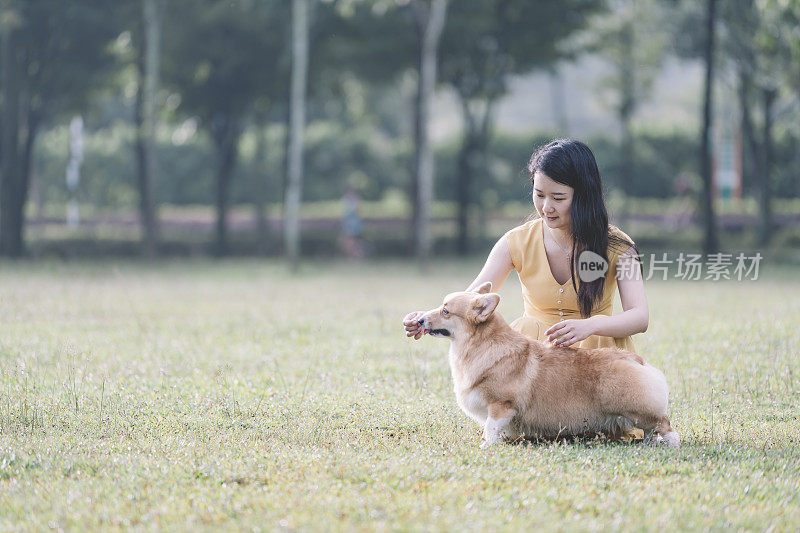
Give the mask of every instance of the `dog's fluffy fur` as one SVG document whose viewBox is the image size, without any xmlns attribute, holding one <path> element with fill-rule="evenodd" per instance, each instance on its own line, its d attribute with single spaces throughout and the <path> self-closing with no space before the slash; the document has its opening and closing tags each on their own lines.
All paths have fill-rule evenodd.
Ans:
<svg viewBox="0 0 800 533">
<path fill-rule="evenodd" d="M 592 433 L 619 435 L 632 425 L 644 428 L 647 439 L 678 447 L 680 441 L 677 432 L 672 429 L 667 413 L 668 389 L 664 375 L 635 353 L 616 348 L 582 349 L 558 347 L 532 339 L 511 329 L 499 314 L 494 312 L 501 298 L 491 291 L 491 283 L 485 283 L 476 291 L 449 294 L 440 307 L 427 312 L 419 321 L 420 325 L 433 336 L 450 338 L 449 359 L 458 405 L 484 428 L 483 447 L 522 436 L 547 438 Z"/>
</svg>

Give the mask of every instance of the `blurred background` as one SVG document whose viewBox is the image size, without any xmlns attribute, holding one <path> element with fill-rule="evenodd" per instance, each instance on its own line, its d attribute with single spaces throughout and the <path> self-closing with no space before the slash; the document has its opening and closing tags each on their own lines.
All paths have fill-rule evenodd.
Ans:
<svg viewBox="0 0 800 533">
<path fill-rule="evenodd" d="M 293 265 L 302 257 L 416 257 L 423 263 L 436 256 L 485 254 L 494 240 L 533 212 L 525 165 L 533 149 L 555 137 L 578 137 L 592 148 L 600 165 L 612 218 L 646 250 L 759 250 L 783 262 L 800 262 L 800 0 L 114 0 L 3 0 L 0 4 L 0 107 L 0 253 L 6 257 L 63 258 L 258 255 L 287 257 Z"/>
</svg>

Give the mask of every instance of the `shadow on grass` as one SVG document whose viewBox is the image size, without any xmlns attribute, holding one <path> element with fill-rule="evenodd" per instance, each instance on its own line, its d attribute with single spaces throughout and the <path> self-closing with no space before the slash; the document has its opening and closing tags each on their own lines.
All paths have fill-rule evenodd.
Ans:
<svg viewBox="0 0 800 533">
<path fill-rule="evenodd" d="M 507 442 L 511 445 L 527 447 L 558 444 L 565 445 L 604 446 L 625 446 L 646 444 L 646 441 L 640 436 L 636 436 L 628 435 L 620 437 L 599 433 L 588 433 L 577 435 L 563 435 L 551 437 L 531 436 L 524 436 Z"/>
</svg>

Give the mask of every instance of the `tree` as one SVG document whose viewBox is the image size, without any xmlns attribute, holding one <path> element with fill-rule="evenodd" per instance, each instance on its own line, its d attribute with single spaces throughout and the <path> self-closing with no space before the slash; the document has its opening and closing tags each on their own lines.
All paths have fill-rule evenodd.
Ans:
<svg viewBox="0 0 800 533">
<path fill-rule="evenodd" d="M 717 222 L 713 205 L 712 150 L 713 114 L 713 89 L 715 74 L 717 47 L 717 33 L 718 17 L 716 0 L 707 0 L 703 3 L 691 2 L 682 2 L 675 11 L 672 19 L 673 27 L 673 45 L 678 56 L 701 59 L 704 69 L 704 78 L 702 98 L 700 139 L 698 154 L 698 168 L 702 183 L 698 203 L 703 229 L 703 249 L 706 254 L 714 253 L 719 249 Z"/>
<path fill-rule="evenodd" d="M 0 12 L 2 23 L 3 92 L 2 181 L 0 188 L 0 255 L 18 257 L 24 254 L 24 210 L 28 195 L 32 157 L 39 128 L 47 121 L 56 119 L 60 114 L 85 110 L 94 91 L 100 88 L 119 66 L 107 46 L 121 32 L 122 22 L 111 4 L 102 0 L 76 0 L 69 2 L 57 0 L 39 0 L 33 1 L 12 0 L 5 2 Z"/>
<path fill-rule="evenodd" d="M 137 152 L 140 217 L 143 228 L 143 247 L 146 256 L 151 259 L 157 254 L 158 228 L 154 190 L 156 175 L 155 133 L 156 129 L 156 94 L 158 89 L 161 34 L 163 4 L 162 0 L 142 0 L 142 32 L 139 58 L 137 62 L 139 77 L 139 88 L 137 92 L 136 111 L 137 133 Z"/>
<path fill-rule="evenodd" d="M 419 99 L 422 80 L 420 73 L 423 34 L 420 27 L 428 22 L 424 17 L 425 10 L 430 8 L 430 2 L 417 3 L 415 8 L 409 1 L 395 0 L 349 0 L 335 3 L 337 35 L 322 46 L 314 46 L 313 51 L 327 51 L 328 69 L 322 61 L 320 72 L 324 72 L 330 88 L 334 93 L 338 92 L 341 100 L 346 101 L 347 87 L 356 83 L 370 96 L 391 91 L 405 96 L 405 91 L 397 88 L 404 85 L 403 81 L 416 78 L 416 91 L 407 110 L 410 126 L 406 127 L 406 121 L 394 115 L 387 120 L 386 106 L 370 109 L 371 117 L 359 117 L 361 125 L 369 120 L 397 145 L 402 146 L 410 135 L 413 143 L 413 157 L 408 170 L 408 195 L 412 209 L 409 221 L 409 249 L 421 256 L 427 255 L 426 248 L 430 244 L 420 240 L 430 236 L 429 228 L 424 236 L 417 228 L 421 226 L 429 227 L 430 209 L 420 205 L 420 195 L 425 196 L 424 202 L 432 201 L 433 191 L 420 190 L 420 169 L 436 169 L 426 164 L 419 166 L 427 159 L 430 147 L 424 149 L 420 143 L 429 142 L 427 121 L 431 118 L 421 107 L 425 100 Z M 330 87 L 331 81 L 340 81 L 340 87 Z M 317 69 L 312 68 L 312 75 Z"/>
<path fill-rule="evenodd" d="M 757 238 L 761 246 L 768 245 L 773 234 L 772 193 L 774 179 L 773 148 L 773 127 L 776 121 L 776 105 L 784 88 L 791 92 L 797 92 L 797 69 L 791 36 L 796 30 L 800 12 L 800 2 L 756 2 L 752 0 L 732 0 L 722 5 L 721 20 L 726 29 L 721 46 L 730 69 L 736 74 L 745 152 L 746 171 L 754 183 L 759 215 Z M 759 114 L 761 118 L 760 125 L 756 122 Z"/>
<path fill-rule="evenodd" d="M 17 11 L 7 10 L 3 13 L 2 26 L 2 82 L 3 86 L 2 115 L 2 136 L 0 140 L 2 148 L 2 182 L 0 186 L 0 254 L 11 256 L 21 255 L 22 249 L 22 223 L 20 209 L 16 204 L 25 202 L 24 193 L 21 189 L 27 177 L 21 171 L 19 163 L 19 125 L 20 89 L 19 84 L 20 60 L 19 47 L 21 19 Z"/>
<path fill-rule="evenodd" d="M 446 18 L 448 1 L 444 0 L 349 0 L 335 2 L 337 34 L 323 46 L 312 46 L 313 51 L 320 50 L 328 57 L 332 58 L 335 72 L 325 68 L 328 88 L 339 80 L 351 83 L 353 75 L 372 90 L 380 90 L 396 83 L 406 74 L 416 77 L 416 91 L 410 111 L 414 150 L 409 191 L 412 207 L 410 223 L 410 243 L 424 270 L 429 257 L 432 240 L 430 225 L 430 204 L 433 199 L 434 167 L 428 130 L 431 100 L 436 87 L 438 47 Z"/>
<path fill-rule="evenodd" d="M 302 176 L 303 131 L 305 123 L 305 111 L 306 83 L 308 71 L 308 9 L 307 0 L 292 0 L 292 54 L 289 143 L 288 152 L 288 183 L 286 192 L 285 207 L 285 246 L 291 270 L 296 271 L 298 267 L 300 248 L 300 226 L 299 213 L 301 198 Z"/>
<path fill-rule="evenodd" d="M 703 185 L 701 197 L 701 210 L 703 215 L 704 231 L 704 238 L 703 249 L 706 254 L 713 254 L 719 249 L 716 221 L 713 204 L 713 184 L 711 158 L 711 142 L 713 99 L 712 101 L 715 60 L 715 28 L 717 16 L 717 0 L 707 0 L 706 25 L 704 49 L 704 62 L 705 68 L 703 106 L 703 120 L 701 134 L 700 165 Z"/>
<path fill-rule="evenodd" d="M 285 79 L 281 59 L 285 51 L 287 10 L 281 1 L 261 2 L 214 0 L 204 0 L 201 6 L 190 0 L 172 0 L 167 16 L 172 30 L 164 35 L 164 80 L 182 98 L 179 108 L 183 113 L 198 117 L 203 128 L 210 134 L 215 154 L 216 253 L 223 256 L 228 251 L 227 218 L 230 185 L 238 156 L 238 143 L 248 117 L 257 101 L 272 103 L 283 96 Z"/>
<path fill-rule="evenodd" d="M 445 0 L 412 0 L 410 4 L 413 14 L 417 32 L 419 61 L 418 66 L 418 88 L 414 116 L 415 148 L 414 189 L 415 193 L 414 210 L 414 234 L 416 255 L 423 270 L 427 271 L 432 243 L 432 236 L 430 224 L 434 185 L 433 153 L 431 147 L 429 135 L 429 127 L 431 112 L 431 105 L 436 84 L 437 53 L 446 18 L 447 4 Z"/>
<path fill-rule="evenodd" d="M 450 85 L 459 97 L 464 125 L 464 137 L 458 160 L 458 249 L 461 254 L 468 252 L 468 209 L 473 196 L 474 179 L 483 169 L 489 139 L 495 102 L 506 92 L 509 79 L 513 75 L 551 67 L 559 61 L 570 56 L 570 51 L 566 44 L 571 35 L 586 24 L 588 19 L 602 4 L 599 0 L 572 0 L 568 2 L 542 3 L 517 0 L 486 2 L 479 0 L 460 0 L 451 6 L 448 22 L 442 41 L 441 58 L 442 82 Z"/>
<path fill-rule="evenodd" d="M 616 0 L 610 3 L 610 10 L 597 18 L 591 26 L 590 39 L 587 48 L 597 52 L 613 66 L 613 72 L 603 80 L 602 86 L 612 94 L 613 104 L 621 129 L 620 155 L 620 184 L 627 197 L 632 189 L 636 146 L 632 126 L 633 118 L 640 105 L 649 95 L 655 75 L 665 56 L 668 34 L 666 30 L 663 3 L 659 0 Z M 623 217 L 629 211 L 626 205 L 622 210 Z"/>
</svg>

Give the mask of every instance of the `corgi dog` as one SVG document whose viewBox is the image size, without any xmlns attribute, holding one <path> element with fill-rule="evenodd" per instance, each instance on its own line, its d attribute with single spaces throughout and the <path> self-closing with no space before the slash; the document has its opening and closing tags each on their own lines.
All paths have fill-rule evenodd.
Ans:
<svg viewBox="0 0 800 533">
<path fill-rule="evenodd" d="M 648 440 L 676 447 L 680 445 L 679 435 L 671 426 L 667 412 L 668 390 L 665 376 L 635 353 L 616 348 L 580 349 L 554 346 L 528 337 L 512 329 L 495 310 L 501 297 L 491 292 L 492 284 L 488 281 L 473 292 L 457 292 L 446 296 L 441 306 L 425 313 L 418 321 L 426 334 L 450 339 L 449 361 L 457 402 L 461 409 L 483 427 L 483 448 L 502 441 L 523 437 L 546 438 L 597 433 L 618 436 L 632 426 L 642 427 Z"/>
</svg>

